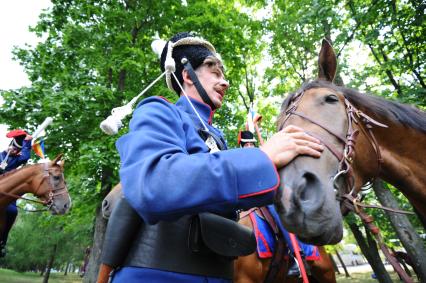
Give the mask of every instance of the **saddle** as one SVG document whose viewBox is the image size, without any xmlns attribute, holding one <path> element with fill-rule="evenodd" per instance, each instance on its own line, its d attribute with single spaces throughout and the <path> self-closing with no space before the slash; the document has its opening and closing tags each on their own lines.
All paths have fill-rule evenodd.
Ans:
<svg viewBox="0 0 426 283">
<path fill-rule="evenodd" d="M 280 219 L 276 219 L 270 211 L 274 207 L 263 207 L 253 209 L 244 214 L 248 215 L 252 223 L 253 229 L 255 232 L 257 243 L 257 253 L 260 258 L 272 258 L 269 270 L 265 280 L 265 282 L 273 282 L 278 273 L 285 267 L 288 261 L 288 269 L 287 276 L 292 277 L 299 277 L 301 276 L 299 265 L 294 256 L 294 249 L 298 248 L 302 256 L 302 260 L 306 271 L 310 274 L 309 266 L 305 260 L 319 260 L 319 253 L 317 247 L 305 244 L 299 241 L 298 242 L 298 247 L 293 247 L 290 240 L 288 232 L 281 226 L 276 223 Z"/>
</svg>

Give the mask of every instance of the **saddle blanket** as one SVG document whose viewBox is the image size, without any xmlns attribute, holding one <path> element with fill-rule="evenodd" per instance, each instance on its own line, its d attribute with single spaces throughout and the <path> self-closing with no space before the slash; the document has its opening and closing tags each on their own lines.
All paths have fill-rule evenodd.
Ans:
<svg viewBox="0 0 426 283">
<path fill-rule="evenodd" d="M 275 237 L 274 232 L 266 220 L 259 215 L 259 214 L 255 212 L 260 210 L 255 210 L 250 213 L 249 216 L 253 226 L 257 243 L 257 253 L 260 258 L 271 258 L 275 250 Z M 316 246 L 304 243 L 297 239 L 298 244 L 300 249 L 303 253 L 305 255 L 305 259 L 310 261 L 319 260 L 320 258 L 319 252 Z M 267 207 L 274 219 L 281 232 L 283 233 L 286 245 L 291 253 L 294 254 L 294 247 L 292 246 L 288 231 L 282 226 L 277 214 L 273 205 Z"/>
</svg>

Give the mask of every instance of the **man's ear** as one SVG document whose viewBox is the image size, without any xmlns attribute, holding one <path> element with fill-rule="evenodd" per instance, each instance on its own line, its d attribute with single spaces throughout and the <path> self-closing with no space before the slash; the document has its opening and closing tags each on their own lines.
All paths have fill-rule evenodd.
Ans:
<svg viewBox="0 0 426 283">
<path fill-rule="evenodd" d="M 182 72 L 183 82 L 184 83 L 189 84 L 187 85 L 192 85 L 194 84 L 189 75 L 188 71 L 184 69 Z"/>
</svg>

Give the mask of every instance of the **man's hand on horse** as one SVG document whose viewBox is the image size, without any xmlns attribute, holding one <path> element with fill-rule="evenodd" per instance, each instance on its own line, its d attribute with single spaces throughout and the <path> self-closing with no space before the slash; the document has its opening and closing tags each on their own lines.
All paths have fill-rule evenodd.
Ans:
<svg viewBox="0 0 426 283">
<path fill-rule="evenodd" d="M 260 149 L 268 155 L 278 169 L 291 162 L 297 155 L 308 155 L 316 158 L 320 157 L 324 147 L 319 140 L 309 135 L 301 128 L 291 125 L 286 127 L 279 132 L 273 135 Z"/>
</svg>

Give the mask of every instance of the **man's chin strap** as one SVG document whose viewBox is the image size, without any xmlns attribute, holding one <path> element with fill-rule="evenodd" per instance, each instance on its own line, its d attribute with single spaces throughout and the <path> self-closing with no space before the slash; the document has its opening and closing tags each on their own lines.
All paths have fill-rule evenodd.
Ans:
<svg viewBox="0 0 426 283">
<path fill-rule="evenodd" d="M 190 77 L 193 82 L 195 87 L 200 95 L 203 101 L 210 106 L 213 111 L 216 110 L 216 107 L 211 100 L 199 80 L 192 66 L 187 58 L 182 58 L 181 64 L 182 63 L 184 67 L 184 68 L 188 73 Z"/>
</svg>

